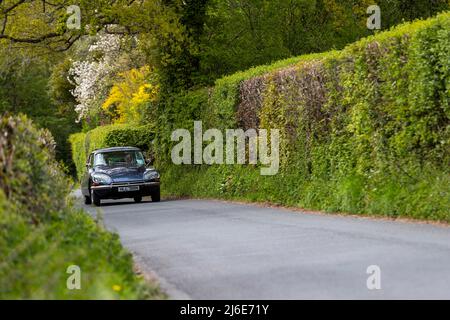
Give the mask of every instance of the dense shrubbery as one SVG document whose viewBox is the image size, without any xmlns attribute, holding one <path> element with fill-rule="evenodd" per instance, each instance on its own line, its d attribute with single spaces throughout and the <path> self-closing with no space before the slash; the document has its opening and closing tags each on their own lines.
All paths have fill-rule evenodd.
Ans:
<svg viewBox="0 0 450 320">
<path fill-rule="evenodd" d="M 254 167 L 223 166 L 203 167 L 176 166 L 168 165 L 167 158 L 171 145 L 169 132 L 165 131 L 158 136 L 160 156 L 166 194 L 219 197 L 265 201 L 322 210 L 434 219 L 450 221 L 450 59 L 450 13 L 444 13 L 435 18 L 403 25 L 352 44 L 342 51 L 296 58 L 273 65 L 256 68 L 217 81 L 215 88 L 187 93 L 175 98 L 163 115 L 161 128 L 192 128 L 192 120 L 204 120 L 204 127 L 227 128 L 241 127 L 278 128 L 282 130 L 283 142 L 281 148 L 282 171 L 276 177 L 262 177 Z"/>
<path fill-rule="evenodd" d="M 60 211 L 65 207 L 65 197 L 69 191 L 69 185 L 53 159 L 53 154 L 46 150 L 54 150 L 54 142 L 50 133 L 46 130 L 36 130 L 25 116 L 19 117 L 3 116 L 0 120 L 0 155 L 0 188 L 8 198 L 12 205 L 25 214 L 29 214 L 32 221 L 36 223 L 42 220 L 47 220 Z"/>
<path fill-rule="evenodd" d="M 99 127 L 86 133 L 81 133 L 75 134 L 70 137 L 70 141 L 72 146 L 72 154 L 77 170 L 79 179 L 84 170 L 88 154 L 97 149 L 110 147 L 131 146 L 138 147 L 145 151 L 151 150 L 154 137 L 154 131 L 151 126 L 146 126 L 138 127 L 131 125 L 111 125 Z"/>
<path fill-rule="evenodd" d="M 149 287 L 134 275 L 131 255 L 123 249 L 117 236 L 108 232 L 84 212 L 73 208 L 67 195 L 71 184 L 62 173 L 49 149 L 54 147 L 53 140 L 47 131 L 35 129 L 31 122 L 23 116 L 17 117 L 3 116 L 0 121 L 0 210 L 0 299 L 90 299 L 147 298 L 162 297 L 157 289 Z M 70 265 L 78 265 L 81 269 L 81 290 L 68 290 L 65 284 L 69 275 L 65 272 Z"/>
</svg>

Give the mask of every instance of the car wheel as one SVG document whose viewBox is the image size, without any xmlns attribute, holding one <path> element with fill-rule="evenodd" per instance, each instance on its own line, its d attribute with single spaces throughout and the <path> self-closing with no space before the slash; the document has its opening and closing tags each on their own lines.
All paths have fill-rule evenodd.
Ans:
<svg viewBox="0 0 450 320">
<path fill-rule="evenodd" d="M 92 204 L 92 200 L 90 196 L 85 196 L 85 205 L 91 205 Z"/>
<path fill-rule="evenodd" d="M 142 196 L 136 196 L 135 198 L 134 196 L 134 201 L 137 203 L 141 203 L 143 199 Z"/>
<path fill-rule="evenodd" d="M 101 198 L 97 195 L 96 194 L 92 189 L 91 192 L 91 199 L 94 205 L 98 207 L 101 206 Z"/>
<path fill-rule="evenodd" d="M 160 202 L 160 192 L 158 189 L 158 191 L 152 194 L 151 197 L 153 202 Z"/>
</svg>

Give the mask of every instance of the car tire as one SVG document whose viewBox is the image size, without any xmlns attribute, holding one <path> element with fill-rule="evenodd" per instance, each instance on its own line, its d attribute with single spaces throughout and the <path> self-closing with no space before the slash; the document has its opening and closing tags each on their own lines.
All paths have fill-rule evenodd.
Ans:
<svg viewBox="0 0 450 320">
<path fill-rule="evenodd" d="M 156 191 L 158 192 L 154 192 L 151 196 L 152 200 L 152 202 L 160 202 L 160 190 Z"/>
<path fill-rule="evenodd" d="M 91 198 L 92 202 L 95 206 L 100 207 L 101 205 L 101 198 L 97 195 L 96 194 L 92 189 L 91 191 Z"/>
<path fill-rule="evenodd" d="M 143 199 L 142 196 L 138 196 L 134 197 L 135 204 L 136 203 L 141 203 Z"/>
<path fill-rule="evenodd" d="M 92 204 L 92 200 L 90 196 L 85 196 L 85 205 L 91 205 Z"/>
</svg>

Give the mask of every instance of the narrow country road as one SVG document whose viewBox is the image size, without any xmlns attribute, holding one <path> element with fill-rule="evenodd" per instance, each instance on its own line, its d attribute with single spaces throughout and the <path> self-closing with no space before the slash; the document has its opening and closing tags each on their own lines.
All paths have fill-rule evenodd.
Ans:
<svg viewBox="0 0 450 320">
<path fill-rule="evenodd" d="M 160 277 L 162 286 L 172 298 L 191 299 L 408 299 L 423 298 L 450 299 L 450 228 L 430 225 L 310 214 L 277 209 L 212 201 L 185 200 L 156 203 L 147 202 L 140 204 L 124 201 L 108 201 L 101 207 L 107 227 L 119 233 L 124 245 L 137 256 L 144 270 L 153 271 Z M 367 290 L 367 268 L 372 265 L 380 266 L 381 272 L 381 290 Z M 91 206 L 83 207 L 94 214 L 97 209 Z"/>
</svg>

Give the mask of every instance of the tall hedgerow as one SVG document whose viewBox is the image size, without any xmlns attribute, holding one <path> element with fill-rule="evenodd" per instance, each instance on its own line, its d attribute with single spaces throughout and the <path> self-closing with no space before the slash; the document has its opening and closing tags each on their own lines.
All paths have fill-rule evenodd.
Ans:
<svg viewBox="0 0 450 320">
<path fill-rule="evenodd" d="M 215 87 L 203 91 L 203 104 L 190 99 L 198 93 L 189 92 L 174 98 L 171 108 L 163 115 L 163 119 L 170 119 L 170 128 L 191 128 L 194 120 L 204 120 L 205 127 L 224 128 L 277 128 L 281 130 L 281 172 L 275 177 L 262 177 L 255 167 L 221 166 L 172 166 L 167 156 L 168 148 L 161 148 L 160 165 L 165 170 L 164 187 L 167 194 L 233 198 L 272 202 L 322 210 L 435 219 L 450 221 L 450 107 L 450 13 L 443 13 L 434 18 L 406 24 L 357 42 L 341 51 L 305 56 L 253 69 L 218 80 Z M 170 146 L 170 132 L 166 132 L 161 140 Z"/>
</svg>

